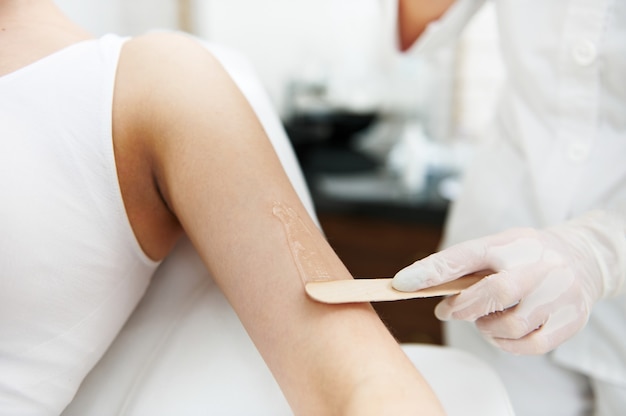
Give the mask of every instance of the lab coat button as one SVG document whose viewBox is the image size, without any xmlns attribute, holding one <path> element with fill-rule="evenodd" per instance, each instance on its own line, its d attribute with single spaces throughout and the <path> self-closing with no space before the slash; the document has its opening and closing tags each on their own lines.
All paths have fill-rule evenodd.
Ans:
<svg viewBox="0 0 626 416">
<path fill-rule="evenodd" d="M 586 40 L 581 40 L 574 44 L 572 50 L 572 54 L 574 61 L 580 65 L 585 66 L 590 65 L 596 59 L 597 53 L 596 47 L 594 43 L 590 41 Z"/>
<path fill-rule="evenodd" d="M 585 143 L 577 142 L 570 145 L 568 149 L 568 156 L 571 161 L 576 162 L 582 162 L 586 160 L 589 154 L 589 148 Z"/>
</svg>

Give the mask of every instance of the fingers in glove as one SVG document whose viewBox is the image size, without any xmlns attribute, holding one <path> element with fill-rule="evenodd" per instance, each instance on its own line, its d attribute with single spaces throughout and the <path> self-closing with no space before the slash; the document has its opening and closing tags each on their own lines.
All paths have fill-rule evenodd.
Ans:
<svg viewBox="0 0 626 416">
<path fill-rule="evenodd" d="M 503 311 L 513 306 L 518 304 L 524 293 L 518 281 L 509 277 L 509 272 L 503 271 L 488 276 L 466 289 L 457 295 L 446 298 L 439 303 L 435 309 L 435 314 L 439 320 L 447 320 L 454 319 L 470 321 L 474 321 L 491 313 Z"/>
<path fill-rule="evenodd" d="M 503 350 L 518 355 L 532 355 L 543 354 L 551 351 L 577 333 L 586 324 L 586 316 L 578 314 L 575 320 L 570 319 L 574 311 L 563 309 L 549 316 L 547 321 L 540 327 L 525 336 L 518 339 L 496 338 L 491 338 L 490 341 Z"/>
<path fill-rule="evenodd" d="M 536 285 L 522 289 L 522 296 L 518 304 L 511 308 L 476 319 L 477 327 L 485 334 L 495 338 L 520 339 L 545 324 L 550 316 L 557 312 L 565 325 L 565 320 L 572 321 L 576 320 L 581 312 L 579 307 L 574 309 L 569 305 L 581 305 L 585 303 L 580 300 L 579 291 L 575 284 L 572 272 L 566 268 L 534 267 L 510 273 L 512 280 L 519 280 L 534 273 Z"/>
<path fill-rule="evenodd" d="M 524 337 L 543 326 L 548 318 L 549 314 L 549 310 L 536 310 L 534 314 L 528 315 L 518 312 L 519 304 L 501 312 L 496 312 L 480 318 L 476 320 L 476 326 L 486 337 L 517 340 Z"/>
</svg>

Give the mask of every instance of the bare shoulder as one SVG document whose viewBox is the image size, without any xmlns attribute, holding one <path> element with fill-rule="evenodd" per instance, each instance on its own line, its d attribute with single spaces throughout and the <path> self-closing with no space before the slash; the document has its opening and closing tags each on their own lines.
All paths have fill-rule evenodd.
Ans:
<svg viewBox="0 0 626 416">
<path fill-rule="evenodd" d="M 224 96 L 237 93 L 228 75 L 220 63 L 203 43 L 194 37 L 179 32 L 155 32 L 133 38 L 123 47 L 118 74 L 119 91 L 126 96 L 127 100 L 139 114 L 134 113 L 134 120 L 149 122 L 143 127 L 154 128 L 154 117 L 158 115 L 164 121 L 172 121 L 172 117 L 192 117 L 198 106 L 207 106 L 211 100 L 216 101 Z M 165 126 L 161 125 L 160 133 Z"/>
<path fill-rule="evenodd" d="M 195 37 L 180 32 L 165 31 L 161 32 L 152 32 L 130 39 L 125 46 L 126 53 L 129 59 L 133 58 L 144 60 L 156 61 L 167 66 L 183 63 L 188 64 L 190 59 L 194 61 L 207 59 L 211 60 L 212 56 L 206 47 Z"/>
<path fill-rule="evenodd" d="M 195 81 L 209 76 L 215 71 L 221 71 L 222 69 L 219 63 L 202 43 L 194 37 L 178 32 L 155 32 L 133 38 L 127 42 L 122 52 L 121 63 L 129 75 L 138 77 L 139 85 L 145 85 L 152 87 L 151 82 L 160 82 L 159 88 L 167 88 L 171 83 L 163 84 L 164 80 L 178 83 Z M 186 85 L 178 84 L 179 88 Z"/>
</svg>

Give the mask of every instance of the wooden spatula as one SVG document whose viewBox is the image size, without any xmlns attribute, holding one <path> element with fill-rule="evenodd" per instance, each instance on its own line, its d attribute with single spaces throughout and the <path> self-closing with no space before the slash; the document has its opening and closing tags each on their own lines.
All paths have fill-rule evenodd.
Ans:
<svg viewBox="0 0 626 416">
<path fill-rule="evenodd" d="M 313 299 L 319 302 L 333 304 L 345 303 L 390 301 L 440 296 L 456 294 L 478 281 L 491 272 L 477 272 L 440 285 L 412 292 L 402 292 L 395 289 L 391 286 L 392 278 L 367 278 L 308 282 L 305 286 L 306 293 Z"/>
</svg>

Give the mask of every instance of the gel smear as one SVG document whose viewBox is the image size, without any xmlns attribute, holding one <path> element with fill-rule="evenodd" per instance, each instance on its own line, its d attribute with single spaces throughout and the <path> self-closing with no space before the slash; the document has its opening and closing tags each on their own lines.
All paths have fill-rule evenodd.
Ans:
<svg viewBox="0 0 626 416">
<path fill-rule="evenodd" d="M 275 202 L 272 211 L 273 215 L 280 220 L 283 226 L 291 253 L 302 280 L 305 284 L 309 282 L 332 280 L 333 278 L 329 272 L 329 267 L 321 253 L 319 241 L 314 238 L 314 234 L 305 224 L 293 209 L 279 202 Z"/>
</svg>

